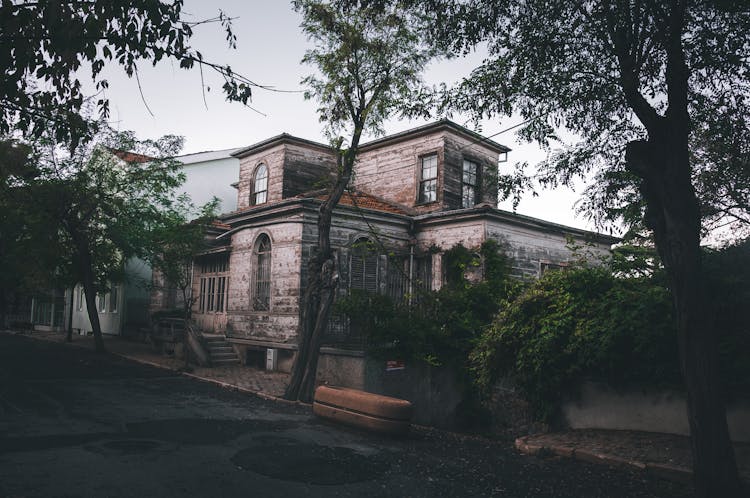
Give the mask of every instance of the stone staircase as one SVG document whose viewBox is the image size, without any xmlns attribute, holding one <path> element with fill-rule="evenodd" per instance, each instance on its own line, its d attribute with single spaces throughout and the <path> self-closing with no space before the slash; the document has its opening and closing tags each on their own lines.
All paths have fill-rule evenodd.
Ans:
<svg viewBox="0 0 750 498">
<path fill-rule="evenodd" d="M 224 335 L 208 334 L 203 333 L 202 335 L 210 357 L 212 366 L 220 366 L 235 365 L 240 363 L 240 359 L 230 344 L 226 342 Z"/>
</svg>

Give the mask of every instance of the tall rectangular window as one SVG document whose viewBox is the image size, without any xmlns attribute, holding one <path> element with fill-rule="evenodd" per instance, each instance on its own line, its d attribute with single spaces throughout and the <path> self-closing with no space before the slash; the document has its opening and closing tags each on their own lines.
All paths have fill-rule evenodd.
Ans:
<svg viewBox="0 0 750 498">
<path fill-rule="evenodd" d="M 221 313 L 225 312 L 227 303 L 228 263 L 228 256 L 224 254 L 205 257 L 201 265 L 201 274 L 199 287 L 198 306 L 198 312 L 203 313 Z"/>
<path fill-rule="evenodd" d="M 462 183 L 462 208 L 470 208 L 476 205 L 478 188 L 478 167 L 477 163 L 469 160 L 463 160 Z"/>
<path fill-rule="evenodd" d="M 253 309 L 257 311 L 268 311 L 270 307 L 271 271 L 271 245 L 269 237 L 265 234 L 261 234 L 256 241 L 254 251 L 255 270 L 253 276 Z"/>
<path fill-rule="evenodd" d="M 419 203 L 427 203 L 437 201 L 437 154 L 433 154 L 421 158 L 421 164 L 419 190 Z"/>
<path fill-rule="evenodd" d="M 118 304 L 118 284 L 111 284 L 111 290 L 109 296 L 109 312 L 116 312 Z"/>
<path fill-rule="evenodd" d="M 98 305 L 98 311 L 101 313 L 106 312 L 106 294 L 104 293 L 99 293 L 98 295 L 97 293 Z"/>
<path fill-rule="evenodd" d="M 78 287 L 78 303 L 77 307 L 78 311 L 82 311 L 83 309 L 85 298 L 85 294 L 83 286 L 82 285 Z"/>
<path fill-rule="evenodd" d="M 260 164 L 256 170 L 254 176 L 252 200 L 253 200 L 252 204 L 257 205 L 265 203 L 267 199 L 268 181 L 268 169 L 264 164 Z"/>
</svg>

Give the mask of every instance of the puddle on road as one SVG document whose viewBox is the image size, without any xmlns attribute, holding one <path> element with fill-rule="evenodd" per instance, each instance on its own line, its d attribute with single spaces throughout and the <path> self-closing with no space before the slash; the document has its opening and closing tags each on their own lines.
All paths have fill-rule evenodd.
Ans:
<svg viewBox="0 0 750 498">
<path fill-rule="evenodd" d="M 126 425 L 128 435 L 146 439 L 156 439 L 170 442 L 186 444 L 216 444 L 230 441 L 248 432 L 276 432 L 294 428 L 298 424 L 286 421 L 252 420 L 183 419 L 169 419 L 134 423 L 130 423 Z"/>
<path fill-rule="evenodd" d="M 118 440 L 108 441 L 100 444 L 106 449 L 111 450 L 124 455 L 141 454 L 150 452 L 160 447 L 161 443 L 157 441 L 147 440 L 134 440 Z"/>
<path fill-rule="evenodd" d="M 260 437 L 255 440 L 253 445 L 238 452 L 231 459 L 234 464 L 243 469 L 252 471 L 265 476 L 287 481 L 291 481 L 322 485 L 346 484 L 376 479 L 384 474 L 391 465 L 383 458 L 377 455 L 367 456 L 360 454 L 349 448 L 325 446 L 278 437 Z"/>
</svg>

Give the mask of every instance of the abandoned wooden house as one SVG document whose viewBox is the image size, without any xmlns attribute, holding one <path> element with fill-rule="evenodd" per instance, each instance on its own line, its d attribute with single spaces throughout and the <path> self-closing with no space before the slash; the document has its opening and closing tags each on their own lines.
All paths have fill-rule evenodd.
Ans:
<svg viewBox="0 0 750 498">
<path fill-rule="evenodd" d="M 476 249 L 487 239 L 497 240 L 512 259 L 514 272 L 520 277 L 535 277 L 551 265 L 565 265 L 571 257 L 566 238 L 591 244 L 594 251 L 607 253 L 614 238 L 496 209 L 498 162 L 510 149 L 450 121 L 444 120 L 362 144 L 352 184 L 333 214 L 331 238 L 338 262 L 340 294 L 357 288 L 398 297 L 414 293 L 414 286 L 435 290 L 442 286 L 441 252 L 459 243 Z M 325 186 L 335 174 L 335 155 L 328 145 L 282 134 L 232 153 L 240 162 L 236 210 L 222 216 L 212 235 L 211 247 L 195 261 L 193 288 L 196 299 L 192 315 L 200 330 L 225 337 L 243 362 L 267 364 L 271 368 L 289 371 L 296 350 L 301 298 L 307 279 L 307 265 L 316 245 L 318 209 L 325 195 Z M 360 388 L 363 384 L 362 340 L 346 326 L 345 320 L 333 316 L 321 355 L 319 376 L 331 382 Z"/>
</svg>

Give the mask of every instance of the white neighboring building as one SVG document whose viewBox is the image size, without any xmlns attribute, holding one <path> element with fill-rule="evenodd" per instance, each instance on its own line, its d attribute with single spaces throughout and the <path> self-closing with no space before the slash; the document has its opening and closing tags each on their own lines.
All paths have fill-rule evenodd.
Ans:
<svg viewBox="0 0 750 498">
<path fill-rule="evenodd" d="M 242 148 L 236 148 L 217 151 L 209 151 L 185 155 L 177 158 L 184 164 L 183 171 L 186 176 L 186 180 L 182 187 L 182 191 L 188 194 L 197 207 L 210 201 L 215 195 L 221 202 L 219 209 L 219 213 L 228 213 L 236 210 L 237 204 L 237 190 L 233 186 L 239 179 L 239 159 L 230 155 Z"/>
<path fill-rule="evenodd" d="M 152 270 L 143 260 L 133 259 L 126 264 L 125 281 L 114 285 L 108 293 L 96 297 L 98 312 L 103 334 L 122 335 L 136 332 L 149 324 L 150 285 L 152 281 Z M 186 179 L 179 193 L 187 193 L 195 206 L 201 206 L 217 196 L 221 203 L 218 211 L 225 213 L 237 210 L 237 190 L 233 185 L 239 180 L 239 159 L 230 155 L 240 149 L 234 148 L 217 151 L 209 151 L 179 156 Z M 32 298 L 31 321 L 37 329 L 66 330 L 72 296 L 72 327 L 75 333 L 86 333 L 92 331 L 81 284 L 72 289 L 66 289 L 64 300 L 59 297 Z"/>
</svg>

